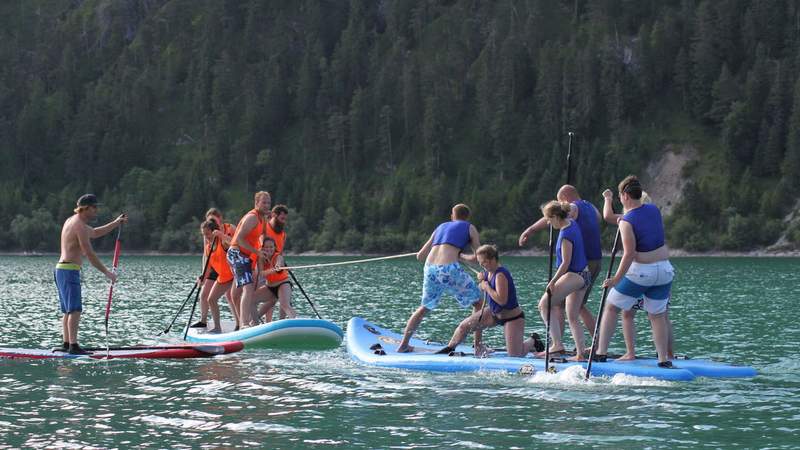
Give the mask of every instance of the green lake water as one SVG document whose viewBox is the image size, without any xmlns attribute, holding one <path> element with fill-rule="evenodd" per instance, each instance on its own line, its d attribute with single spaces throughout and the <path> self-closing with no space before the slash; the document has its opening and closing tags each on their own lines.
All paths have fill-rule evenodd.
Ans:
<svg viewBox="0 0 800 450">
<path fill-rule="evenodd" d="M 582 381 L 579 373 L 537 374 L 532 377 L 491 373 L 445 374 L 378 369 L 351 361 L 344 347 L 322 352 L 247 351 L 209 359 L 181 360 L 44 361 L 0 360 L 0 448 L 38 447 L 167 448 L 261 447 L 266 448 L 537 448 L 547 447 L 686 448 L 797 448 L 800 444 L 800 330 L 799 259 L 785 258 L 688 258 L 672 260 L 677 272 L 671 309 L 677 353 L 755 366 L 760 375 L 753 379 L 720 380 L 704 379 L 682 383 L 623 377 Z M 410 258 L 296 272 L 323 317 L 343 327 L 352 316 L 361 316 L 398 331 L 420 300 L 422 265 Z M 200 270 L 198 257 L 123 257 L 111 318 L 111 344 L 153 343 L 191 289 L 191 279 Z M 54 257 L 0 257 L 0 346 L 40 348 L 60 344 L 60 316 L 52 272 Z M 535 306 L 547 275 L 546 258 L 504 258 L 515 278 L 522 306 L 528 312 L 527 331 L 543 331 Z M 104 345 L 103 317 L 108 285 L 102 275 L 87 264 L 84 270 L 84 314 L 80 333 L 83 345 Z M 450 298 L 424 320 L 418 336 L 445 341 L 465 312 Z M 639 354 L 653 354 L 648 321 L 642 313 L 637 319 Z M 304 298 L 297 296 L 294 303 L 301 315 L 312 316 Z M 500 328 L 486 334 L 489 344 L 503 345 Z M 295 258 L 289 262 L 306 264 L 347 258 Z M 589 307 L 596 312 L 600 294 L 594 291 Z M 618 331 L 611 350 L 621 351 L 623 345 Z M 168 340 L 179 340 L 177 325 Z"/>
</svg>

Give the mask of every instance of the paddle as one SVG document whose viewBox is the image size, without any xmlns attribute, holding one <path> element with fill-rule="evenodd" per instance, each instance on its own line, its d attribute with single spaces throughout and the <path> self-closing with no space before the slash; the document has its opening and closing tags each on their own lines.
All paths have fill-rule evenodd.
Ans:
<svg viewBox="0 0 800 450">
<path fill-rule="evenodd" d="M 601 300 L 595 326 L 589 358 L 585 374 L 585 379 L 589 380 L 593 360 L 596 354 L 596 345 L 601 321 L 608 292 L 608 287 L 603 287 Z M 610 264 L 607 273 L 606 279 L 611 277 L 614 261 L 618 248 L 620 237 L 620 231 L 618 230 L 615 237 L 612 249 Z"/>
<path fill-rule="evenodd" d="M 109 345 L 108 339 L 109 329 L 109 320 L 115 281 L 112 281 L 110 285 L 109 290 L 105 314 L 105 330 L 106 348 L 108 351 Z M 122 225 L 120 222 L 116 238 L 115 247 L 112 265 L 112 273 L 116 274 L 118 266 L 120 253 L 121 253 L 121 237 Z"/>
<path fill-rule="evenodd" d="M 216 238 L 213 238 L 206 260 L 203 271 L 199 280 L 197 284 L 202 284 L 205 280 L 210 259 L 212 254 L 215 250 L 217 241 Z M 199 296 L 202 290 L 202 286 L 201 288 L 197 290 L 193 304 L 183 337 L 184 340 L 186 340 L 193 316 L 198 302 Z"/>
<path fill-rule="evenodd" d="M 194 293 L 200 282 L 196 279 L 190 292 L 176 313 L 169 325 L 161 332 L 157 336 L 163 335 L 169 332 L 179 316 L 181 314 L 189 300 Z M 210 260 L 210 255 L 206 259 L 203 270 L 201 278 L 203 279 L 208 267 Z"/>
<path fill-rule="evenodd" d="M 310 298 L 305 291 L 292 271 L 288 271 L 289 274 L 293 280 L 297 285 L 301 292 L 307 300 L 312 309 L 316 315 L 319 319 L 322 319 L 321 315 L 318 312 L 314 304 L 311 300 Z"/>
</svg>

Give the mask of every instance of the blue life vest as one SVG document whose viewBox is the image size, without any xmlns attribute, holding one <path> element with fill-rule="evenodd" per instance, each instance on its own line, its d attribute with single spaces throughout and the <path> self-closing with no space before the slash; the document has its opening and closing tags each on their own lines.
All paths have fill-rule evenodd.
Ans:
<svg viewBox="0 0 800 450">
<path fill-rule="evenodd" d="M 576 221 L 580 228 L 583 240 L 586 259 L 591 261 L 602 259 L 601 239 L 600 234 L 600 228 L 595 207 L 589 202 L 585 200 L 579 200 L 573 203 L 578 209 L 578 216 Z"/>
<path fill-rule="evenodd" d="M 579 226 L 573 220 L 568 219 L 570 223 L 568 226 L 560 230 L 557 241 L 555 250 L 556 254 L 556 267 L 560 267 L 562 263 L 562 242 L 566 239 L 572 243 L 572 252 L 570 264 L 568 270 L 570 272 L 581 273 L 587 265 L 587 261 L 584 249 L 583 241 Z"/>
<path fill-rule="evenodd" d="M 498 267 L 495 271 L 494 276 L 488 279 L 488 272 L 484 270 L 484 279 L 487 279 L 490 287 L 496 291 L 496 280 L 498 273 L 504 274 L 507 280 L 508 286 L 507 301 L 505 306 L 495 302 L 491 296 L 488 298 L 492 313 L 497 315 L 502 309 L 511 310 L 519 306 L 518 303 L 515 285 L 512 277 L 509 271 L 504 267 Z"/>
<path fill-rule="evenodd" d="M 631 224 L 636 238 L 636 252 L 647 252 L 658 249 L 665 244 L 664 228 L 661 214 L 659 209 L 655 205 L 649 204 L 643 204 L 640 207 L 633 209 L 625 214 L 622 219 Z"/>
<path fill-rule="evenodd" d="M 469 233 L 470 223 L 462 220 L 457 220 L 440 224 L 435 230 L 434 233 L 433 245 L 437 245 L 448 244 L 460 249 L 464 249 L 470 241 L 470 235 Z"/>
</svg>

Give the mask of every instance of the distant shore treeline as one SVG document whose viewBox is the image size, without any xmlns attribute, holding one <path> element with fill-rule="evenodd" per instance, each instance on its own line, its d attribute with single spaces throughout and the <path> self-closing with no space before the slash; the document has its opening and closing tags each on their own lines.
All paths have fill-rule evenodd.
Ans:
<svg viewBox="0 0 800 450">
<path fill-rule="evenodd" d="M 218 206 L 233 220 L 250 208 L 254 190 L 265 189 L 292 208 L 290 245 L 294 250 L 386 252 L 416 249 L 456 201 L 469 203 L 484 240 L 515 248 L 518 233 L 538 216 L 538 207 L 565 181 L 566 131 L 576 132 L 572 180 L 592 200 L 626 174 L 639 172 L 669 144 L 692 144 L 700 158 L 683 175 L 692 179 L 668 223 L 669 244 L 692 251 L 764 248 L 784 235 L 789 246 L 800 243 L 800 229 L 781 220 L 796 205 L 800 166 L 800 5 L 790 0 L 688 0 L 370 1 L 97 0 L 71 1 L 30 0 L 0 3 L 0 219 L 0 250 L 57 250 L 59 228 L 79 194 L 93 191 L 103 200 L 106 216 L 125 210 L 132 219 L 125 232 L 127 248 L 172 251 L 197 250 L 199 218 L 209 206 Z"/>
</svg>

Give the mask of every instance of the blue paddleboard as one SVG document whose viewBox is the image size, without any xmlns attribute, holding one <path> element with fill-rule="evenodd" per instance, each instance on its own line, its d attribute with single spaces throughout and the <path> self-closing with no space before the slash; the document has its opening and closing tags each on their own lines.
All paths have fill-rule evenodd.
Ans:
<svg viewBox="0 0 800 450">
<path fill-rule="evenodd" d="M 499 371 L 527 374 L 544 370 L 545 361 L 541 358 L 525 357 L 509 357 L 503 352 L 496 352 L 485 358 L 478 358 L 473 355 L 471 346 L 460 345 L 455 351 L 464 353 L 466 356 L 451 356 L 433 353 L 442 348 L 444 344 L 427 342 L 412 338 L 411 345 L 415 348 L 413 353 L 399 353 L 395 351 L 401 338 L 399 334 L 385 329 L 362 318 L 354 317 L 348 323 L 346 337 L 347 350 L 354 360 L 370 365 L 415 370 L 450 372 Z M 592 367 L 592 376 L 611 376 L 619 374 L 673 381 L 689 381 L 698 376 L 711 377 L 752 377 L 758 373 L 751 367 L 729 365 L 709 360 L 674 360 L 672 369 L 661 368 L 657 366 L 657 360 L 650 358 L 641 358 L 634 361 L 626 362 L 611 361 L 603 363 L 593 362 Z M 586 368 L 586 362 L 551 362 L 550 366 L 559 371 L 577 365 Z"/>
</svg>

